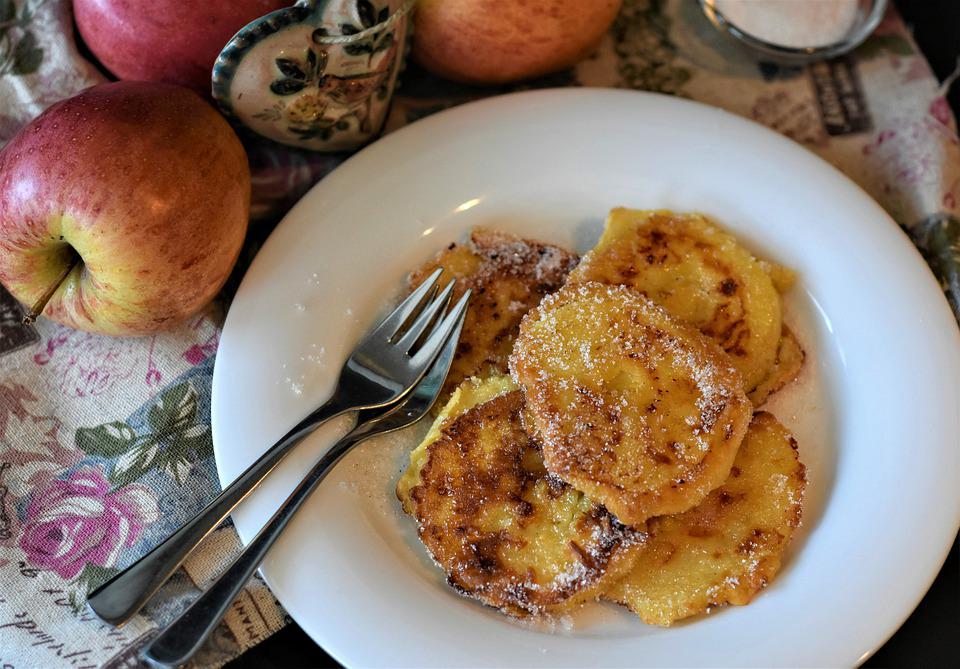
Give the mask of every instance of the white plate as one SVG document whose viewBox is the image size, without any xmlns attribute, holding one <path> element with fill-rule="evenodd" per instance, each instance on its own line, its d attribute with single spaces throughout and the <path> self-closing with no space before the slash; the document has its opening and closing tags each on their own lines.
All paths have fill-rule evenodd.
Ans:
<svg viewBox="0 0 960 669">
<path fill-rule="evenodd" d="M 213 390 L 213 432 L 220 479 L 229 482 L 290 426 L 326 397 L 349 347 L 395 296 L 405 272 L 479 223 L 587 250 L 597 239 L 606 210 L 615 205 L 699 210 L 712 214 L 757 252 L 797 269 L 801 281 L 787 300 L 787 322 L 797 329 L 810 357 L 802 381 L 774 403 L 774 413 L 796 433 L 810 479 L 803 527 L 779 578 L 748 607 L 732 607 L 669 629 L 650 628 L 614 607 L 595 605 L 554 631 L 517 625 L 448 589 L 398 509 L 392 490 L 413 434 L 368 443 L 335 470 L 274 548 L 262 570 L 274 592 L 296 621 L 333 656 L 348 666 L 421 666 L 850 665 L 860 662 L 889 637 L 919 601 L 939 569 L 960 522 L 960 396 L 960 336 L 943 296 L 920 256 L 882 209 L 834 168 L 773 132 L 716 109 L 673 98 L 613 90 L 561 90 L 510 95 L 460 107 L 402 129 L 364 150 L 313 188 L 279 226 L 248 271 L 227 318 L 216 361 Z M 254 534 L 342 423 L 306 441 L 233 517 L 244 541 Z"/>
</svg>

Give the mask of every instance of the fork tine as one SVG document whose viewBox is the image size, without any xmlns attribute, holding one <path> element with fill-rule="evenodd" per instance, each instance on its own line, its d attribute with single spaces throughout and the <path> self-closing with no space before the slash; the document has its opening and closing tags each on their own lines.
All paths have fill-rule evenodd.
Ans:
<svg viewBox="0 0 960 669">
<path fill-rule="evenodd" d="M 442 272 L 442 268 L 438 268 L 426 279 L 405 299 L 368 334 L 367 339 L 375 337 L 386 339 L 390 339 L 406 331 L 405 327 L 412 316 L 420 310 L 427 300 Z"/>
<path fill-rule="evenodd" d="M 411 363 L 415 366 L 428 363 L 435 358 L 447 337 L 465 314 L 472 290 L 468 289 L 452 309 L 440 323 L 436 325 L 420 349 L 411 359 Z"/>
<path fill-rule="evenodd" d="M 405 352 L 409 352 L 424 333 L 428 331 L 437 319 L 438 315 L 443 313 L 449 304 L 450 299 L 456 280 L 452 279 L 444 288 L 421 312 L 409 327 L 404 335 L 396 342 L 396 347 Z"/>
<path fill-rule="evenodd" d="M 434 362 L 430 370 L 421 382 L 425 392 L 433 391 L 428 411 L 436 401 L 440 390 L 448 374 L 457 350 L 460 337 L 466 314 L 464 309 L 457 319 L 452 330 L 447 338 L 441 351 Z M 414 392 L 418 392 L 419 386 Z"/>
</svg>

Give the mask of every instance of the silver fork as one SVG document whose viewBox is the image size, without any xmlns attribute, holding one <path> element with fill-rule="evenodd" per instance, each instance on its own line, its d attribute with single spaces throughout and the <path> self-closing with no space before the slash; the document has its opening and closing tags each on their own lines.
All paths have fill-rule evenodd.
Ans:
<svg viewBox="0 0 960 669">
<path fill-rule="evenodd" d="M 400 401 L 420 380 L 430 367 L 465 309 L 467 296 L 462 297 L 450 313 L 442 317 L 451 295 L 453 280 L 437 296 L 435 286 L 442 270 L 437 270 L 392 312 L 360 341 L 342 368 L 335 390 L 329 400 L 304 418 L 231 483 L 194 518 L 144 556 L 88 595 L 89 606 L 99 618 L 113 625 L 121 625 L 132 617 L 176 570 L 191 551 L 216 527 L 223 521 L 242 499 L 254 489 L 298 442 L 327 420 L 351 410 L 382 410 Z"/>
<path fill-rule="evenodd" d="M 455 353 L 463 320 L 462 315 L 429 373 L 400 405 L 384 414 L 371 411 L 362 411 L 356 427 L 339 441 L 314 465 L 266 524 L 215 582 L 176 619 L 158 634 L 142 651 L 142 658 L 155 667 L 175 667 L 185 664 L 200 648 L 210 633 L 217 625 L 289 522 L 320 483 L 346 453 L 363 441 L 377 435 L 407 427 L 426 415 L 438 396 Z"/>
</svg>

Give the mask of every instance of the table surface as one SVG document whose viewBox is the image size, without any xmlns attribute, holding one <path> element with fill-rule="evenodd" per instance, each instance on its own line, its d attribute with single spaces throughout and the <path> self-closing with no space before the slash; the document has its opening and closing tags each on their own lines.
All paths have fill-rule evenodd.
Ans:
<svg viewBox="0 0 960 669">
<path fill-rule="evenodd" d="M 960 606 L 960 534 L 948 558 L 932 586 L 917 608 L 893 637 L 865 663 L 865 667 L 929 666 L 956 666 L 960 657 Z M 941 80 L 947 77 L 960 62 L 960 43 L 957 39 L 956 29 L 960 24 L 960 3 L 955 0 L 901 0 L 897 6 L 907 23 L 913 27 L 916 40 Z M 335 667 L 339 665 L 305 634 L 295 623 L 291 624 L 228 665 L 227 669 L 283 669 L 291 667 Z M 960 83 L 952 88 L 949 99 L 955 115 L 960 117 Z M 864 606 L 880 605 L 884 594 L 878 591 L 876 602 L 864 602 Z"/>
</svg>

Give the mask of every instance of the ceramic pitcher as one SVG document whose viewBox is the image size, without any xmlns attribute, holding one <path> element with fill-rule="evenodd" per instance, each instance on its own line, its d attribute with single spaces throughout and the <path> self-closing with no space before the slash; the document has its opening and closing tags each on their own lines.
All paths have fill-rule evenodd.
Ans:
<svg viewBox="0 0 960 669">
<path fill-rule="evenodd" d="M 247 25 L 229 41 L 213 68 L 213 96 L 225 114 L 256 133 L 288 145 L 318 151 L 344 151 L 356 149 L 378 136 L 386 119 L 389 104 L 406 49 L 412 0 L 301 0 L 293 6 L 273 12 Z"/>
</svg>

